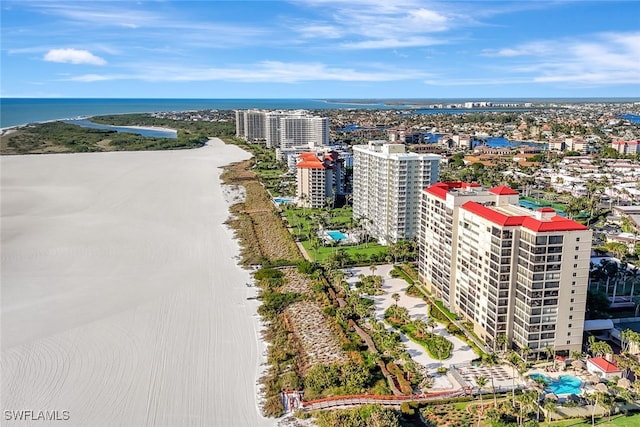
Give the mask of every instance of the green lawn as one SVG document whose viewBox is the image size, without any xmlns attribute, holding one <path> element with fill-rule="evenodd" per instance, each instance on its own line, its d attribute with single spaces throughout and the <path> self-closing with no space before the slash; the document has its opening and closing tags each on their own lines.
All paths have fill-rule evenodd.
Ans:
<svg viewBox="0 0 640 427">
<path fill-rule="evenodd" d="M 640 427 L 640 413 L 627 416 L 623 415 L 612 416 L 610 423 L 605 416 L 604 418 L 596 419 L 595 425 L 602 427 Z M 576 419 L 572 420 L 565 420 L 550 423 L 552 427 L 589 427 L 592 425 L 590 420 L 588 421 L 581 419 Z M 546 422 L 539 425 L 541 426 L 547 426 Z"/>
<path fill-rule="evenodd" d="M 355 257 L 357 253 L 362 254 L 362 255 L 366 261 L 373 254 L 387 253 L 387 247 L 371 241 L 366 248 L 364 244 L 352 246 L 337 246 L 335 247 L 321 246 L 316 250 L 311 248 L 310 243 L 308 240 L 301 242 L 303 246 L 311 258 L 319 262 L 323 261 L 331 254 L 339 249 L 343 249 L 352 259 L 356 259 Z"/>
</svg>

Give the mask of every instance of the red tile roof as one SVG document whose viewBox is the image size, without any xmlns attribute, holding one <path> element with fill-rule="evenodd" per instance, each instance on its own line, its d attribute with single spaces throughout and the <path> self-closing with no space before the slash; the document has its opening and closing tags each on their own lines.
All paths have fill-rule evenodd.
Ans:
<svg viewBox="0 0 640 427">
<path fill-rule="evenodd" d="M 522 224 L 523 227 L 536 232 L 545 232 L 568 231 L 580 231 L 587 230 L 588 227 L 577 222 L 561 216 L 556 215 L 548 221 L 543 221 L 530 217 L 525 218 Z"/>
<path fill-rule="evenodd" d="M 297 168 L 308 169 L 325 169 L 325 167 L 323 163 L 319 161 L 305 160 L 304 161 L 297 163 L 296 166 Z"/>
<path fill-rule="evenodd" d="M 473 213 L 498 225 L 503 226 L 521 226 L 535 232 L 579 231 L 588 229 L 588 227 L 569 219 L 557 215 L 551 218 L 547 221 L 542 221 L 530 216 L 508 215 L 476 202 L 470 201 L 463 204 L 462 208 L 469 212 Z"/>
<path fill-rule="evenodd" d="M 483 218 L 502 226 L 518 226 L 522 224 L 523 220 L 528 217 L 522 216 L 510 216 L 502 213 L 476 202 L 470 201 L 463 204 L 462 208 Z"/>
<path fill-rule="evenodd" d="M 482 187 L 479 183 L 453 182 L 440 182 L 431 186 L 426 189 L 427 192 L 440 198 L 444 201 L 446 198 L 446 194 L 452 189 Z"/>
<path fill-rule="evenodd" d="M 519 193 L 509 187 L 502 185 L 503 186 L 498 186 L 490 189 L 489 192 L 490 192 L 497 195 L 518 195 Z"/>
<path fill-rule="evenodd" d="M 592 358 L 587 359 L 587 362 L 592 364 L 603 372 L 608 373 L 617 373 L 621 371 L 615 364 L 609 361 L 602 357 L 598 357 Z"/>
<path fill-rule="evenodd" d="M 297 168 L 308 169 L 324 169 L 326 168 L 321 159 L 318 158 L 317 155 L 311 152 L 303 152 L 297 157 L 302 160 L 298 163 L 296 165 Z"/>
<path fill-rule="evenodd" d="M 447 184 L 441 183 L 436 183 L 426 189 L 426 192 L 435 196 L 443 200 L 446 200 L 446 194 L 447 194 L 449 190 L 449 186 Z"/>
</svg>

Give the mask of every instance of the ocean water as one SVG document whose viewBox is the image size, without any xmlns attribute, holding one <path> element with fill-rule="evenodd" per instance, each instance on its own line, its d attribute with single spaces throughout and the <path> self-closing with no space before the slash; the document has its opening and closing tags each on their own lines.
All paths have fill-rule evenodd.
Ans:
<svg viewBox="0 0 640 427">
<path fill-rule="evenodd" d="M 353 108 L 352 104 L 336 104 L 318 100 L 294 99 L 124 99 L 54 98 L 2 98 L 0 102 L 0 127 L 3 128 L 31 123 L 55 120 L 84 118 L 97 115 L 178 111 L 189 111 L 209 109 L 217 109 L 224 110 L 258 108 L 267 109 L 311 109 L 334 108 Z"/>
<path fill-rule="evenodd" d="M 0 98 L 0 128 L 4 128 L 31 123 L 55 120 L 85 118 L 97 115 L 176 111 L 187 111 L 211 109 L 227 110 L 256 108 L 261 109 L 304 109 L 308 110 L 325 109 L 389 109 L 404 110 L 411 109 L 424 114 L 446 113 L 447 114 L 467 112 L 470 110 L 438 109 L 415 110 L 423 106 L 434 103 L 448 104 L 469 101 L 469 99 L 372 99 L 368 100 L 278 99 L 127 99 L 105 98 L 100 99 L 86 98 Z M 604 99 L 512 99 L 508 100 L 498 99 L 483 99 L 492 102 L 576 103 L 593 102 L 631 102 L 631 99 Z M 631 116 L 630 120 L 636 120 L 638 116 Z"/>
<path fill-rule="evenodd" d="M 63 120 L 67 123 L 78 125 L 78 126 L 96 129 L 113 130 L 119 132 L 135 133 L 147 137 L 169 138 L 176 139 L 177 137 L 177 131 L 160 129 L 151 129 L 135 128 L 124 126 L 116 126 L 94 123 L 87 119 L 73 119 L 71 120 Z"/>
</svg>

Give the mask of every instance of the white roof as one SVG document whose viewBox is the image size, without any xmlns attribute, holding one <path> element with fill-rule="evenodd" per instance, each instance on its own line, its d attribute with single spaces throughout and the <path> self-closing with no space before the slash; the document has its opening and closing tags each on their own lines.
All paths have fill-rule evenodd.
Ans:
<svg viewBox="0 0 640 427">
<path fill-rule="evenodd" d="M 607 330 L 615 328 L 612 320 L 608 319 L 597 319 L 593 320 L 584 320 L 584 331 L 588 331 Z"/>
</svg>

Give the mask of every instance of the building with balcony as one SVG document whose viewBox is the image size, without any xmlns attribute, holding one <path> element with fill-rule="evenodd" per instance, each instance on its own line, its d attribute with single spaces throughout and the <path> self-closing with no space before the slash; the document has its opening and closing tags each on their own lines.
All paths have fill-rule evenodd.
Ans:
<svg viewBox="0 0 640 427">
<path fill-rule="evenodd" d="M 353 146 L 353 218 L 361 221 L 368 234 L 384 244 L 415 238 L 417 234 L 420 193 L 422 189 L 436 182 L 438 178 L 441 156 L 432 154 L 419 154 L 406 151 L 404 144 L 390 144 L 385 141 L 371 141 L 366 145 Z"/>
<path fill-rule="evenodd" d="M 456 183 L 439 183 L 423 190 L 422 195 L 418 243 L 420 282 L 452 311 L 473 324 L 474 333 L 489 344 L 495 345 L 497 335 L 504 334 L 509 345 L 516 349 L 529 348 L 532 354 L 543 353 L 548 346 L 560 352 L 581 351 L 585 312 L 592 234 L 586 226 L 558 215 L 552 208 L 544 208 L 534 211 L 519 207 L 519 194 L 506 186 L 485 189 L 476 184 Z"/>
<path fill-rule="evenodd" d="M 296 195 L 298 202 L 298 206 L 313 208 L 323 208 L 329 203 L 334 202 L 336 194 L 341 194 L 343 185 L 343 176 L 342 165 L 337 152 L 322 153 L 306 152 L 299 155 L 297 165 L 296 163 L 297 189 Z"/>
<path fill-rule="evenodd" d="M 303 110 L 288 111 L 242 110 L 236 110 L 236 136 L 243 138 L 248 141 L 265 143 L 268 148 L 284 148 L 299 147 L 316 148 L 325 146 L 329 144 L 329 118 L 314 116 Z"/>
</svg>

